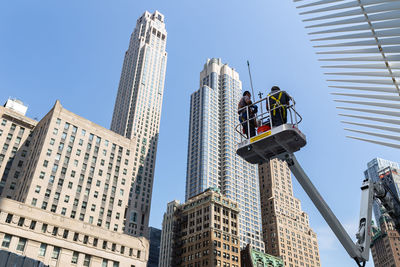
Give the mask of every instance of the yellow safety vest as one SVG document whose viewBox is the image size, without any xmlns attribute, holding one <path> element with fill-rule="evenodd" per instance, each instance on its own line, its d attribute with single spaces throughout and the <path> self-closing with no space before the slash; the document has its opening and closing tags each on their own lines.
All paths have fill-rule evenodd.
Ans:
<svg viewBox="0 0 400 267">
<path fill-rule="evenodd" d="M 272 108 L 273 110 L 273 116 L 277 115 L 276 114 L 276 107 L 279 106 L 277 107 L 282 107 L 283 113 L 284 118 L 286 114 L 286 111 L 284 107 L 280 102 L 282 96 L 282 92 L 280 92 L 278 98 L 278 99 L 273 96 L 269 94 L 267 95 L 274 100 L 275 100 L 275 103 Z"/>
</svg>

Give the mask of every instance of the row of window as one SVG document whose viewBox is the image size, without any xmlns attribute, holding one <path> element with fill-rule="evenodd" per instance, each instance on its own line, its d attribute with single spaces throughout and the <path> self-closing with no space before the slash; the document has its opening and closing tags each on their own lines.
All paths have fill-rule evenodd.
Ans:
<svg viewBox="0 0 400 267">
<path fill-rule="evenodd" d="M 42 222 L 41 228 L 37 229 L 38 222 L 32 219 L 29 224 L 29 229 L 34 231 L 35 230 L 39 231 L 45 234 L 50 234 L 57 237 L 58 235 L 64 239 L 68 239 L 73 234 L 72 240 L 75 242 L 81 242 L 86 245 L 86 244 L 90 244 L 95 247 L 98 247 L 99 243 L 99 238 L 92 238 L 87 235 L 83 235 L 77 232 L 73 233 L 66 229 L 63 230 L 58 227 L 54 226 L 51 229 L 48 224 Z M 117 252 L 117 243 L 111 243 L 107 241 L 103 240 L 101 248 L 105 250 L 110 250 L 113 252 Z M 19 217 L 17 224 L 18 226 L 23 227 L 25 226 L 26 220 L 24 217 Z M 14 215 L 12 214 L 7 214 L 5 221 L 7 223 L 12 223 Z M 122 245 L 118 245 L 120 254 L 124 255 L 126 251 L 125 246 Z M 129 256 L 133 258 L 133 248 L 129 248 Z M 141 251 L 138 249 L 136 257 L 139 258 L 141 257 Z"/>
</svg>

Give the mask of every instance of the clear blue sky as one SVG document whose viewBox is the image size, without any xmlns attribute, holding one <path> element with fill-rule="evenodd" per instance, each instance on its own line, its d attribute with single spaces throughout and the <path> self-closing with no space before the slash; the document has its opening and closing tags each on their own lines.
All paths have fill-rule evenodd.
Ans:
<svg viewBox="0 0 400 267">
<path fill-rule="evenodd" d="M 289 91 L 295 97 L 304 121 L 301 126 L 308 139 L 308 145 L 296 156 L 333 210 L 354 237 L 359 211 L 361 180 L 368 161 L 377 156 L 398 162 L 398 151 L 391 149 L 347 139 L 318 61 L 302 22 L 292 2 L 279 0 L 269 1 L 262 0 L 244 1 L 237 0 L 203 1 L 172 0 L 118 1 L 1 1 L 0 6 L 0 101 L 5 101 L 10 96 L 19 98 L 29 105 L 28 116 L 41 119 L 58 98 L 64 107 L 107 128 L 110 124 L 124 55 L 137 18 L 146 10 L 152 12 L 157 9 L 165 15 L 168 34 L 167 48 L 168 59 L 164 98 L 150 221 L 151 226 L 161 227 L 162 216 L 167 202 L 176 199 L 184 200 L 190 95 L 199 86 L 199 74 L 207 58 L 219 57 L 239 72 L 245 89 L 249 84 L 245 60 L 250 60 L 253 72 L 253 81 L 257 91 L 264 91 L 276 84 Z M 322 267 L 355 266 L 298 184 L 294 182 L 295 195 L 302 201 L 302 208 L 310 214 L 311 225 L 318 235 Z M 367 266 L 373 266 L 372 259 Z"/>
</svg>

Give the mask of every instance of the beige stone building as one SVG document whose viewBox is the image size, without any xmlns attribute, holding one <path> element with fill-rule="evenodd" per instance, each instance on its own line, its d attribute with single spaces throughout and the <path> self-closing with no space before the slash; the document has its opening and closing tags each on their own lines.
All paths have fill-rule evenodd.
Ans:
<svg viewBox="0 0 400 267">
<path fill-rule="evenodd" d="M 128 203 L 130 185 L 132 181 L 133 161 L 130 156 L 136 145 L 135 139 L 128 139 L 87 120 L 63 108 L 58 100 L 51 111 L 37 124 L 32 133 L 32 139 L 23 171 L 20 176 L 17 190 L 13 198 L 18 201 L 26 203 L 65 216 L 122 233 L 124 224 L 124 213 Z"/>
<path fill-rule="evenodd" d="M 238 220 L 239 210 L 237 203 L 229 199 L 220 193 L 218 189 L 209 189 L 204 192 L 190 199 L 184 204 L 177 207 L 174 213 L 174 224 L 172 230 L 173 238 L 171 259 L 165 258 L 160 258 L 159 266 L 178 267 L 210 266 L 236 267 L 240 267 L 240 251 L 239 224 Z M 168 229 L 162 229 L 168 233 Z M 163 247 L 163 239 L 160 246 Z"/>
<path fill-rule="evenodd" d="M 143 238 L 135 238 L 124 235 L 125 215 L 128 205 L 130 188 L 135 181 L 134 174 L 136 167 L 131 155 L 136 148 L 136 138 L 128 139 L 64 109 L 58 101 L 44 118 L 38 122 L 25 117 L 23 113 L 6 106 L 0 108 L 0 160 L 0 169 L 2 192 L 1 216 L 5 216 L 4 220 L 0 219 L 2 226 L 0 236 L 6 243 L 20 239 L 24 249 L 17 249 L 18 245 L 8 247 L 11 251 L 26 255 L 39 240 L 49 240 L 47 245 L 57 247 L 56 252 L 65 250 L 65 253 L 82 252 L 90 259 L 90 266 L 131 266 L 145 266 L 148 256 L 148 241 Z M 52 238 L 57 238 L 61 230 L 74 233 L 72 240 L 68 237 L 59 238 L 58 242 L 50 242 L 51 236 L 45 237 L 46 232 L 33 234 L 34 229 L 21 230 L 27 221 L 33 221 L 37 224 L 47 225 L 52 232 L 57 231 Z M 61 256 L 57 264 L 49 258 L 44 261 L 52 266 L 71 266 L 59 264 L 64 261 Z M 101 248 L 93 248 L 93 242 L 102 242 Z M 30 257 L 41 260 L 36 256 L 29 252 Z M 105 265 L 107 259 L 113 260 L 109 265 Z M 8 201 L 8 197 L 19 202 Z M 106 253 L 110 245 L 111 254 Z M 119 252 L 118 256 L 114 257 L 115 251 Z M 15 224 L 22 228 L 17 230 Z M 83 249 L 85 245 L 92 248 Z"/>
<path fill-rule="evenodd" d="M 1 244 L 0 249 L 23 255 L 40 261 L 51 266 L 92 266 L 113 267 L 120 266 L 133 267 L 146 266 L 148 249 L 148 242 L 144 237 L 136 238 L 82 222 L 78 220 L 59 215 L 12 200 L 2 198 L 0 201 L 0 240 Z"/>
<path fill-rule="evenodd" d="M 24 163 L 27 159 L 27 155 L 30 145 L 31 138 L 30 134 L 38 122 L 25 116 L 26 108 L 21 102 L 17 100 L 9 99 L 4 106 L 0 106 L 0 175 L 1 179 L 0 184 L 0 192 L 3 197 L 11 198 L 15 191 L 18 180 L 21 176 L 22 170 Z"/>
<path fill-rule="evenodd" d="M 148 234 L 148 229 L 154 174 L 162 105 L 167 58 L 166 46 L 167 38 L 164 15 L 157 11 L 150 13 L 146 11 L 137 21 L 136 26 L 131 36 L 129 47 L 125 54 L 118 90 L 115 102 L 111 125 L 111 130 L 128 138 L 134 138 L 138 141 L 132 155 L 136 168 L 133 173 L 135 180 L 132 186 L 131 196 L 126 216 L 125 233 L 135 236 L 144 236 Z"/>
<path fill-rule="evenodd" d="M 259 165 L 259 170 L 261 205 L 262 214 L 263 236 L 266 253 L 283 258 L 286 267 L 314 267 L 321 266 L 318 246 L 317 237 L 309 225 L 309 218 L 307 214 L 301 210 L 301 204 L 299 200 L 293 196 L 293 191 L 291 174 L 286 162 L 275 159 L 269 162 Z"/>
</svg>

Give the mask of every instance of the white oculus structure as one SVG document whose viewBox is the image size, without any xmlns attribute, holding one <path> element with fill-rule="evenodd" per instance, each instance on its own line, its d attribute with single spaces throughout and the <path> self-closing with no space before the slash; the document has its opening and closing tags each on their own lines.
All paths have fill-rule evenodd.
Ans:
<svg viewBox="0 0 400 267">
<path fill-rule="evenodd" d="M 332 70 L 326 73 L 329 77 L 330 87 L 341 90 L 332 94 L 339 97 L 335 101 L 342 104 L 338 109 L 343 110 L 339 115 L 349 119 L 342 122 L 349 126 L 346 130 L 356 134 L 347 137 L 394 148 L 400 148 L 400 128 L 395 126 L 400 124 L 400 62 L 400 0 L 324 0 L 312 1 L 294 0 L 305 19 L 307 29 L 311 30 L 310 35 L 314 37 L 313 41 L 322 61 L 328 63 L 321 67 Z"/>
</svg>

